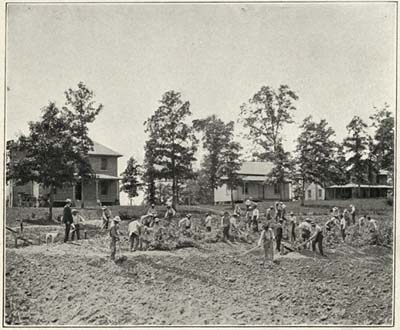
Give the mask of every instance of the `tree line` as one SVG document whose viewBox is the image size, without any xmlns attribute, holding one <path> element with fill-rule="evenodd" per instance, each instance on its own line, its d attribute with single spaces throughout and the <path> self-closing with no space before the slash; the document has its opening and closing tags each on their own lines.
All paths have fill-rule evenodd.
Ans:
<svg viewBox="0 0 400 330">
<path fill-rule="evenodd" d="M 356 115 L 346 127 L 347 134 L 341 143 L 335 142 L 335 133 L 326 120 L 314 121 L 312 116 L 307 116 L 299 127 L 301 131 L 295 142 L 296 146 L 292 153 L 283 148 L 283 132 L 294 124 L 294 116 L 298 95 L 286 85 L 282 85 L 276 90 L 265 85 L 240 107 L 240 113 L 238 121 L 246 130 L 242 137 L 252 142 L 253 148 L 246 153 L 252 160 L 272 162 L 274 168 L 267 176 L 266 183 L 281 185 L 280 193 L 283 193 L 282 185 L 290 180 L 294 185 L 296 194 L 304 202 L 305 184 L 313 182 L 325 187 L 334 184 L 345 184 L 351 181 L 361 184 L 371 182 L 373 176 L 381 170 L 386 170 L 393 176 L 394 158 L 394 118 L 386 103 L 382 109 L 374 108 L 374 112 L 370 117 L 370 126 Z M 130 198 L 138 195 L 137 188 L 143 187 L 147 202 L 163 204 L 172 196 L 172 203 L 187 202 L 206 204 L 214 202 L 214 189 L 226 183 L 231 192 L 241 183 L 237 173 L 241 166 L 242 148 L 235 138 L 233 121 L 226 122 L 214 115 L 201 119 L 188 120 L 191 115 L 189 101 L 183 101 L 180 92 L 168 91 L 162 97 L 159 108 L 155 112 L 144 124 L 148 138 L 146 142 L 144 163 L 134 175 L 124 174 L 124 187 Z M 205 152 L 199 170 L 193 168 L 196 152 L 199 147 Z M 367 132 L 368 127 L 375 132 L 371 135 Z M 137 164 L 134 158 L 130 158 L 128 165 L 133 162 Z M 142 184 L 137 179 L 140 175 L 143 179 Z"/>
<path fill-rule="evenodd" d="M 171 90 L 163 94 L 156 110 L 143 124 L 147 139 L 145 143 L 143 164 L 139 164 L 133 156 L 129 158 L 126 169 L 122 173 L 121 190 L 127 193 L 130 199 L 138 196 L 139 190 L 144 190 L 146 202 L 163 204 L 170 200 L 174 205 L 180 203 L 214 203 L 214 189 L 225 183 L 231 191 L 241 184 L 238 174 L 244 155 L 254 160 L 271 162 L 274 166 L 265 183 L 282 185 L 289 180 L 294 184 L 297 195 L 304 197 L 305 183 L 314 182 L 324 187 L 333 184 L 343 184 L 352 179 L 359 184 L 368 182 L 381 168 L 393 174 L 394 160 L 394 119 L 387 103 L 380 109 L 374 108 L 369 125 L 356 115 L 346 127 L 347 135 L 341 143 L 334 142 L 335 133 L 326 120 L 314 121 L 311 115 L 306 117 L 300 125 L 301 131 L 296 141 L 296 149 L 291 153 L 283 147 L 284 132 L 293 125 L 298 95 L 286 85 L 281 85 L 277 90 L 264 85 L 246 102 L 242 104 L 237 122 L 245 129 L 241 137 L 250 141 L 253 147 L 244 154 L 242 146 L 235 139 L 235 123 L 231 121 L 226 122 L 214 115 L 201 119 L 191 119 L 190 102 L 183 100 L 179 92 Z M 53 101 L 43 108 L 40 120 L 28 123 L 29 133 L 7 143 L 7 180 L 13 179 L 15 184 L 24 184 L 31 181 L 39 183 L 50 190 L 50 214 L 54 189 L 90 178 L 94 174 L 88 159 L 88 152 L 94 147 L 88 133 L 88 124 L 93 123 L 103 107 L 95 101 L 93 92 L 81 81 L 76 89 L 68 89 L 65 93 L 65 104 L 60 108 Z M 194 165 L 199 150 L 203 151 L 199 170 Z M 15 153 L 22 153 L 24 157 L 11 157 Z M 368 128 L 374 132 L 368 135 Z"/>
</svg>

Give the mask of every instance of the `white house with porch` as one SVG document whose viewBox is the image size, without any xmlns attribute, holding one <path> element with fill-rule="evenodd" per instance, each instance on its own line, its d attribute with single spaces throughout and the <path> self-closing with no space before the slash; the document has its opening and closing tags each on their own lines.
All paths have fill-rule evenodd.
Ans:
<svg viewBox="0 0 400 330">
<path fill-rule="evenodd" d="M 243 162 L 241 168 L 238 172 L 240 179 L 241 177 L 242 182 L 241 186 L 234 190 L 233 191 L 233 199 L 235 202 L 239 201 L 243 201 L 250 197 L 255 201 L 270 200 L 289 200 L 292 198 L 291 193 L 291 184 L 289 180 L 287 180 L 282 184 L 274 184 L 266 183 L 269 174 L 273 168 L 273 163 L 269 162 Z M 214 190 L 214 204 L 223 203 L 227 203 L 231 201 L 231 191 L 225 183 L 221 186 Z"/>
</svg>

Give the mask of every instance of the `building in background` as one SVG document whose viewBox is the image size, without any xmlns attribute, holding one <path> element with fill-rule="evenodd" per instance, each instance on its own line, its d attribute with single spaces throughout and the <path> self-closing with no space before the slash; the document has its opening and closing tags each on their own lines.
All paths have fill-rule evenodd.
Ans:
<svg viewBox="0 0 400 330">
<path fill-rule="evenodd" d="M 393 191 L 393 187 L 390 183 L 390 179 L 388 175 L 388 171 L 380 170 L 378 174 L 371 177 L 369 184 L 359 184 L 353 181 L 345 185 L 333 185 L 326 188 L 326 199 L 340 199 L 363 198 L 387 198 L 389 193 Z"/>
<path fill-rule="evenodd" d="M 266 183 L 266 181 L 273 168 L 273 163 L 269 162 L 243 162 L 241 168 L 238 172 L 240 179 L 241 177 L 242 182 L 241 186 L 232 191 L 234 201 L 243 201 L 250 197 L 255 201 L 270 200 L 291 200 L 291 184 L 289 180 L 285 180 L 284 184 L 272 184 Z M 223 203 L 227 203 L 231 201 L 231 190 L 224 184 L 215 190 L 214 197 L 214 204 Z"/>
<path fill-rule="evenodd" d="M 313 182 L 312 183 L 306 184 L 305 192 L 305 196 L 304 197 L 306 201 L 309 200 L 324 200 L 325 198 L 325 189 L 320 185 Z"/>
<path fill-rule="evenodd" d="M 56 189 L 54 197 L 54 206 L 59 206 L 64 205 L 67 198 L 71 199 L 75 207 L 88 207 L 95 206 L 99 204 L 106 205 L 119 205 L 119 180 L 121 179 L 118 175 L 118 158 L 122 155 L 103 145 L 95 141 L 93 150 L 89 152 L 89 158 L 94 174 L 91 179 L 84 180 L 83 184 L 79 179 L 74 185 L 67 184 L 61 189 Z M 7 200 L 9 206 L 46 206 L 49 196 L 49 191 L 39 184 L 35 182 L 31 182 L 21 186 L 13 185 L 12 180 L 9 183 Z"/>
</svg>

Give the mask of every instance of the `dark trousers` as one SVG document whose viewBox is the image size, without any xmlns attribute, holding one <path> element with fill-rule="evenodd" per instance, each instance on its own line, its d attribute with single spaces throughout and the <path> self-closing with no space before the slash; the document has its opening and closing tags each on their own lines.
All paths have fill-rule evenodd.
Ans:
<svg viewBox="0 0 400 330">
<path fill-rule="evenodd" d="M 230 238 L 229 232 L 230 226 L 228 225 L 226 226 L 224 226 L 223 229 L 223 239 L 225 239 L 229 240 Z"/>
<path fill-rule="evenodd" d="M 281 246 L 282 234 L 283 233 L 279 234 L 276 236 L 276 247 L 277 251 L 280 251 Z"/>
<path fill-rule="evenodd" d="M 291 232 L 291 238 L 292 242 L 296 241 L 296 232 L 294 227 L 292 227 Z"/>
<path fill-rule="evenodd" d="M 252 227 L 254 232 L 258 232 L 259 231 L 258 228 L 258 222 L 257 218 L 253 218 L 252 221 Z"/>
<path fill-rule="evenodd" d="M 211 227 L 206 227 L 206 231 L 209 232 L 211 232 Z"/>
<path fill-rule="evenodd" d="M 355 217 L 356 219 L 355 215 L 356 216 L 354 212 L 352 215 L 352 221 L 353 225 L 354 225 L 356 221 Z"/>
<path fill-rule="evenodd" d="M 130 245 L 130 251 L 136 251 L 138 249 L 139 243 L 139 235 L 138 235 L 134 233 L 132 233 L 129 239 Z"/>
<path fill-rule="evenodd" d="M 345 234 L 345 229 L 343 228 L 341 228 L 341 233 L 343 241 L 345 241 L 346 233 Z"/>
<path fill-rule="evenodd" d="M 75 229 L 72 233 L 72 237 L 71 239 L 73 242 L 75 235 L 76 232 L 77 240 L 80 240 L 80 226 L 79 224 L 75 224 Z"/>
<path fill-rule="evenodd" d="M 116 239 L 115 237 L 111 237 L 110 244 L 111 259 L 114 260 L 115 260 L 116 248 Z"/>
<path fill-rule="evenodd" d="M 68 241 L 69 240 L 69 236 L 71 225 L 70 223 L 65 223 L 65 230 L 64 243 Z"/>
<path fill-rule="evenodd" d="M 312 250 L 315 251 L 315 247 L 317 243 L 320 255 L 323 256 L 323 249 L 322 245 L 323 237 L 322 233 L 318 233 L 315 239 L 313 240 L 312 245 Z"/>
</svg>

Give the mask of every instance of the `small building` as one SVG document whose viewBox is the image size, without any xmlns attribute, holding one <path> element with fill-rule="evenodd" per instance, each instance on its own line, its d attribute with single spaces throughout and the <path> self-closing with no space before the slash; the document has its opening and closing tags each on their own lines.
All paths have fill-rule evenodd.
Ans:
<svg viewBox="0 0 400 330">
<path fill-rule="evenodd" d="M 240 179 L 241 177 L 242 182 L 241 186 L 232 191 L 233 199 L 235 201 L 243 201 L 250 197 L 255 201 L 270 200 L 291 200 L 291 194 L 290 181 L 286 180 L 283 184 L 272 184 L 266 183 L 269 174 L 273 168 L 273 163 L 269 162 L 243 162 L 241 168 L 238 172 Z M 231 191 L 225 183 L 223 185 L 214 190 L 214 203 L 227 203 L 231 201 Z"/>
<path fill-rule="evenodd" d="M 320 185 L 313 182 L 314 183 L 307 184 L 305 190 L 305 194 L 304 198 L 306 201 L 311 200 L 324 200 L 325 198 L 325 189 Z"/>
<path fill-rule="evenodd" d="M 122 155 L 97 142 L 94 142 L 93 150 L 89 151 L 89 160 L 95 175 L 90 179 L 86 179 L 82 182 L 78 179 L 76 183 L 72 185 L 66 184 L 62 189 L 56 189 L 54 196 L 54 205 L 64 205 L 67 198 L 71 199 L 76 207 L 90 206 L 94 206 L 100 203 L 103 205 L 112 205 L 119 204 L 119 192 L 118 159 Z M 35 182 L 31 182 L 21 186 L 13 185 L 12 179 L 9 184 L 9 195 L 8 197 L 9 205 L 16 206 L 45 206 L 49 197 L 49 189 L 44 188 L 43 186 Z"/>
<path fill-rule="evenodd" d="M 344 185 L 333 185 L 326 188 L 326 199 L 340 199 L 363 198 L 385 198 L 388 196 L 388 192 L 394 188 L 388 184 L 388 171 L 380 170 L 377 175 L 373 176 L 370 184 L 358 184 L 354 182 L 354 181 Z"/>
<path fill-rule="evenodd" d="M 345 185 L 334 185 L 326 188 L 326 199 L 341 199 L 364 198 L 385 198 L 388 196 L 388 192 L 394 188 L 388 185 L 367 185 L 363 184 L 359 185 L 354 183 L 349 183 Z M 360 190 L 358 193 L 358 189 Z"/>
</svg>

